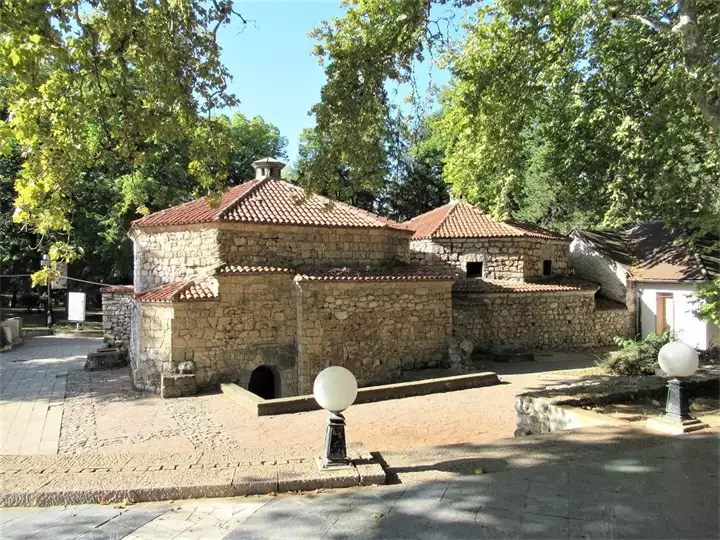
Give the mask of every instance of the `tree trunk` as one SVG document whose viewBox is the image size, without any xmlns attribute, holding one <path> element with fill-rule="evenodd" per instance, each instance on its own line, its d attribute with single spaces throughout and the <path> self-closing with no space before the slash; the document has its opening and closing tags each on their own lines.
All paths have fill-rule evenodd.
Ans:
<svg viewBox="0 0 720 540">
<path fill-rule="evenodd" d="M 705 90 L 709 87 L 712 88 L 711 81 L 703 81 L 704 75 L 702 69 L 705 63 L 697 18 L 697 5 L 696 0 L 678 0 L 678 21 L 671 30 L 679 35 L 682 46 L 685 69 L 692 79 L 693 89 L 692 96 L 704 116 L 716 133 L 720 133 L 720 96 L 715 90 Z"/>
</svg>

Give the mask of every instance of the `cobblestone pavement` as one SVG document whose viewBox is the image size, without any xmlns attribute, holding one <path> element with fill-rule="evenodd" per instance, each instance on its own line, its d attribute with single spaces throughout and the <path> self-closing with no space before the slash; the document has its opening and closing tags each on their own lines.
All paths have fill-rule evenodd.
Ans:
<svg viewBox="0 0 720 540">
<path fill-rule="evenodd" d="M 238 406 L 220 393 L 170 400 L 133 389 L 128 368 L 88 373 L 82 370 L 85 354 L 101 344 L 101 339 L 80 339 L 48 336 L 28 339 L 21 347 L 0 356 L 0 379 L 2 383 L 2 454 L 62 454 L 224 450 L 271 451 L 276 447 L 307 448 L 316 446 L 323 436 L 325 413 L 321 411 L 258 418 Z M 529 366 L 491 366 L 507 372 L 502 385 L 353 406 L 346 412 L 349 442 L 363 443 L 370 451 L 394 451 L 408 448 L 484 441 L 513 436 L 515 423 L 514 396 L 522 391 L 574 378 L 572 374 L 523 373 Z M 537 369 L 586 366 L 592 363 L 591 357 L 571 354 L 562 362 L 537 362 Z"/>
<path fill-rule="evenodd" d="M 528 457 L 540 460 L 550 460 L 550 464 L 517 468 L 498 473 L 479 474 L 438 481 L 290 495 L 183 501 L 110 506 L 89 505 L 38 509 L 0 509 L 0 536 L 5 540 L 53 538 L 57 540 L 68 539 L 198 540 L 203 539 L 253 540 L 274 539 L 407 539 L 584 538 L 643 539 L 716 538 L 720 535 L 718 465 L 720 457 L 717 433 L 663 439 L 663 443 L 648 447 L 643 440 L 597 446 L 590 460 L 581 449 L 574 458 L 546 456 L 541 445 L 538 453 L 529 448 Z M 554 444 L 561 449 L 565 435 L 556 437 Z"/>
</svg>

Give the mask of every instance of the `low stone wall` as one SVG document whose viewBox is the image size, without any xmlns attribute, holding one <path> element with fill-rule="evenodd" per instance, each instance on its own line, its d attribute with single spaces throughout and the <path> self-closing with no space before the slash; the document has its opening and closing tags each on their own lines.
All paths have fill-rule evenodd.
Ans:
<svg viewBox="0 0 720 540">
<path fill-rule="evenodd" d="M 514 436 L 524 436 L 607 424 L 618 425 L 633 428 L 630 424 L 608 416 L 585 411 L 579 407 L 589 405 L 602 405 L 610 403 L 621 403 L 642 398 L 652 398 L 664 402 L 667 395 L 667 378 L 653 376 L 613 377 L 609 376 L 565 385 L 559 385 L 518 395 L 515 403 L 517 428 Z M 720 366 L 709 366 L 699 369 L 693 376 L 683 379 L 688 391 L 695 395 L 717 396 L 720 391 Z"/>
<path fill-rule="evenodd" d="M 543 260 L 552 260 L 553 274 L 566 274 L 568 270 L 568 257 L 569 241 L 539 240 L 511 238 L 485 239 L 451 239 L 413 240 L 410 245 L 410 261 L 442 271 L 459 271 L 465 275 L 468 262 L 483 262 L 483 278 L 488 279 L 503 279 L 521 281 L 543 275 Z"/>
<path fill-rule="evenodd" d="M 353 282 L 309 280 L 298 282 L 298 337 L 300 376 L 299 393 L 310 393 L 315 376 L 329 365 L 341 365 L 353 372 L 361 386 L 392 381 L 403 370 L 410 370 L 439 365 L 445 358 L 452 329 L 451 281 L 427 281 Z"/>
<path fill-rule="evenodd" d="M 122 341 L 128 348 L 130 341 L 130 331 L 134 299 L 133 297 L 134 289 L 132 285 L 125 286 L 115 286 L 105 287 L 100 290 L 102 297 L 103 327 L 103 332 L 105 336 L 115 341 Z"/>
<path fill-rule="evenodd" d="M 593 290 L 573 292 L 494 293 L 482 294 L 454 293 L 453 298 L 453 332 L 455 336 L 470 340 L 477 349 L 499 346 L 520 350 L 603 346 L 612 344 L 615 335 L 629 336 L 631 313 L 626 309 L 596 309 Z"/>
</svg>

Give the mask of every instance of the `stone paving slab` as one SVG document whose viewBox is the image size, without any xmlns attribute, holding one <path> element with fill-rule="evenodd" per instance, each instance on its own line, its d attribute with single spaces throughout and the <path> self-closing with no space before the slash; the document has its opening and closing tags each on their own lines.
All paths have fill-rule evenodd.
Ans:
<svg viewBox="0 0 720 540">
<path fill-rule="evenodd" d="M 350 456 L 357 459 L 362 475 L 354 465 L 348 470 L 329 472 L 318 471 L 314 455 L 299 458 L 277 459 L 252 462 L 252 455 L 230 452 L 149 453 L 137 454 L 91 454 L 47 456 L 0 456 L 0 506 L 46 506 L 69 504 L 134 502 L 200 498 L 212 498 L 354 486 L 371 483 L 381 484 L 385 482 L 385 473 L 362 445 L 356 444 L 349 447 Z"/>
</svg>

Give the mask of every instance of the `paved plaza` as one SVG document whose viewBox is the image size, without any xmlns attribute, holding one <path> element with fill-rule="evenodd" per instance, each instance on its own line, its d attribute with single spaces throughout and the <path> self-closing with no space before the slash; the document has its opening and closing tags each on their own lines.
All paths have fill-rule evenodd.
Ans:
<svg viewBox="0 0 720 540">
<path fill-rule="evenodd" d="M 56 540 L 67 539 L 185 540 L 218 539 L 256 540 L 267 539 L 482 539 L 510 538 L 593 539 L 710 539 L 719 537 L 718 434 L 698 434 L 663 440 L 650 446 L 640 439 L 621 441 L 572 452 L 575 458 L 548 449 L 564 447 L 560 437 L 549 448 L 539 444 L 536 453 L 543 465 L 511 468 L 503 472 L 475 474 L 427 482 L 288 495 L 150 503 L 131 505 L 92 505 L 63 507 L 0 509 L 1 537 L 5 540 L 52 538 Z"/>
<path fill-rule="evenodd" d="M 319 411 L 269 417 L 255 417 L 221 394 L 208 394 L 190 398 L 164 400 L 154 394 L 133 390 L 128 368 L 95 372 L 83 372 L 84 356 L 101 345 L 101 339 L 78 339 L 48 336 L 28 339 L 21 347 L 0 356 L 0 397 L 2 454 L 60 454 L 227 450 L 245 450 L 256 453 L 274 447 L 315 448 L 322 438 L 326 413 Z M 346 412 L 350 443 L 363 443 L 370 451 L 393 452 L 411 448 L 486 441 L 513 436 L 515 427 L 514 396 L 523 391 L 577 378 L 571 374 L 523 373 L 523 367 L 508 365 L 501 385 L 354 406 Z M 563 367 L 583 367 L 592 362 L 591 357 L 580 362 L 570 359 L 552 363 Z M 545 370 L 551 364 L 538 362 Z"/>
</svg>

